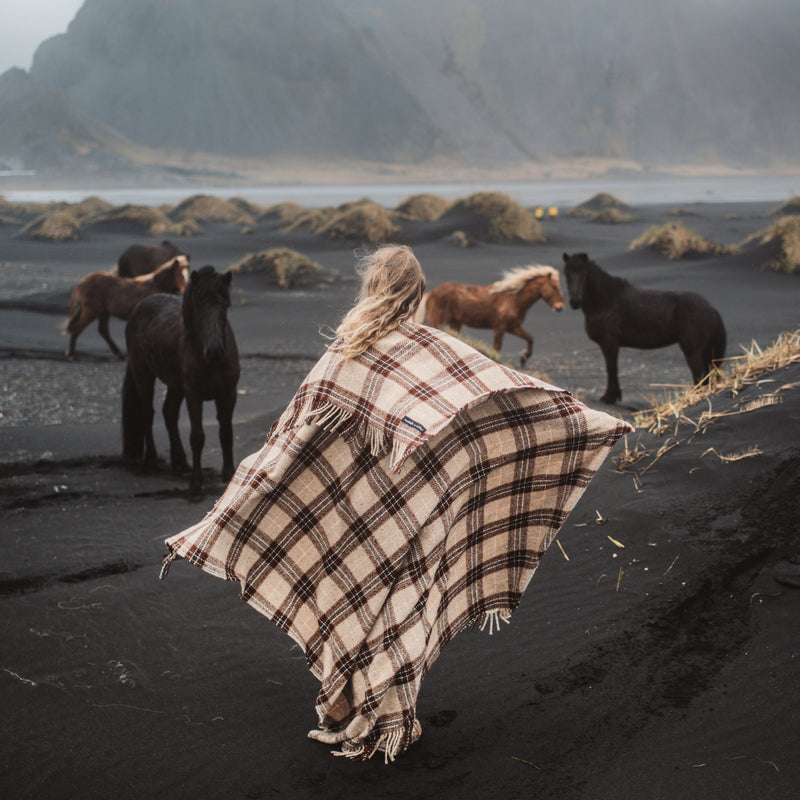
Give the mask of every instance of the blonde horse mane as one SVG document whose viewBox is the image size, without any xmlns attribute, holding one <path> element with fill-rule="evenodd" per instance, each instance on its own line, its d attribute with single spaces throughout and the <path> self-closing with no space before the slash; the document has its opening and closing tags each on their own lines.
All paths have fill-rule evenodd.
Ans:
<svg viewBox="0 0 800 800">
<path fill-rule="evenodd" d="M 516 292 L 521 290 L 527 282 L 534 278 L 548 276 L 553 278 L 558 283 L 559 279 L 557 270 L 550 266 L 534 264 L 526 266 L 516 267 L 505 271 L 502 278 L 491 285 L 489 289 L 489 293 L 510 292 Z"/>
</svg>

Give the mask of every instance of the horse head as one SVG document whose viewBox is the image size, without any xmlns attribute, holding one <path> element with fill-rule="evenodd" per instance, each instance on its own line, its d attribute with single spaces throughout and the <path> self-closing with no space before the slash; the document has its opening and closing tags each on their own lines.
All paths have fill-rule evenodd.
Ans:
<svg viewBox="0 0 800 800">
<path fill-rule="evenodd" d="M 199 350 L 204 361 L 209 364 L 217 364 L 225 359 L 228 344 L 226 340 L 228 328 L 227 313 L 231 304 L 229 288 L 233 277 L 230 272 L 218 273 L 213 266 L 208 265 L 191 273 L 189 282 L 184 293 L 182 310 L 184 327 L 188 340 Z"/>
<path fill-rule="evenodd" d="M 570 255 L 565 252 L 562 256 L 565 264 L 564 268 L 567 284 L 567 289 L 571 307 L 576 310 L 580 309 L 582 305 L 584 288 L 588 269 L 591 262 L 586 253 L 578 253 Z"/>
<path fill-rule="evenodd" d="M 547 275 L 547 279 L 542 284 L 540 289 L 542 297 L 554 311 L 560 312 L 564 309 L 565 303 L 563 295 L 561 291 L 559 275 L 556 269 L 550 267 L 550 271 Z"/>
</svg>

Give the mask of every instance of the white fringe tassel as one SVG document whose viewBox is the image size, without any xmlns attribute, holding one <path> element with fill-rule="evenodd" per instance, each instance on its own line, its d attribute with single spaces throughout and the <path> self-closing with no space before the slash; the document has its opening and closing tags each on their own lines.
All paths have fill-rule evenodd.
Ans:
<svg viewBox="0 0 800 800">
<path fill-rule="evenodd" d="M 334 431 L 346 422 L 351 417 L 351 412 L 330 403 L 310 413 L 306 417 L 306 422 L 312 424 L 329 431 Z"/>
<path fill-rule="evenodd" d="M 510 620 L 511 614 L 507 611 L 496 609 L 485 613 L 479 629 L 483 632 L 488 622 L 489 630 L 489 635 L 492 635 L 495 629 L 499 632 L 501 621 L 510 624 Z"/>
</svg>

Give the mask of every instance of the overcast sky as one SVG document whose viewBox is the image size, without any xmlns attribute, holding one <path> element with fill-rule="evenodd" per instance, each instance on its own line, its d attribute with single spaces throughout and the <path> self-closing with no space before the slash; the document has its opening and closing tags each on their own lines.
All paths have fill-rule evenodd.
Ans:
<svg viewBox="0 0 800 800">
<path fill-rule="evenodd" d="M 35 50 L 42 41 L 57 34 L 64 32 L 85 0 L 0 0 L 0 74 L 14 66 L 20 67 L 26 70 L 30 68 Z"/>
</svg>

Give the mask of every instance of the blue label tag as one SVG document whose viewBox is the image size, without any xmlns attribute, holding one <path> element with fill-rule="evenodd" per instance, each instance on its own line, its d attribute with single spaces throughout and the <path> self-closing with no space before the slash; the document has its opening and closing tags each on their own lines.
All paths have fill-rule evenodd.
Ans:
<svg viewBox="0 0 800 800">
<path fill-rule="evenodd" d="M 416 421 L 408 417 L 404 417 L 402 420 L 403 423 L 413 428 L 419 432 L 423 433 L 427 430 L 423 425 Z"/>
</svg>

